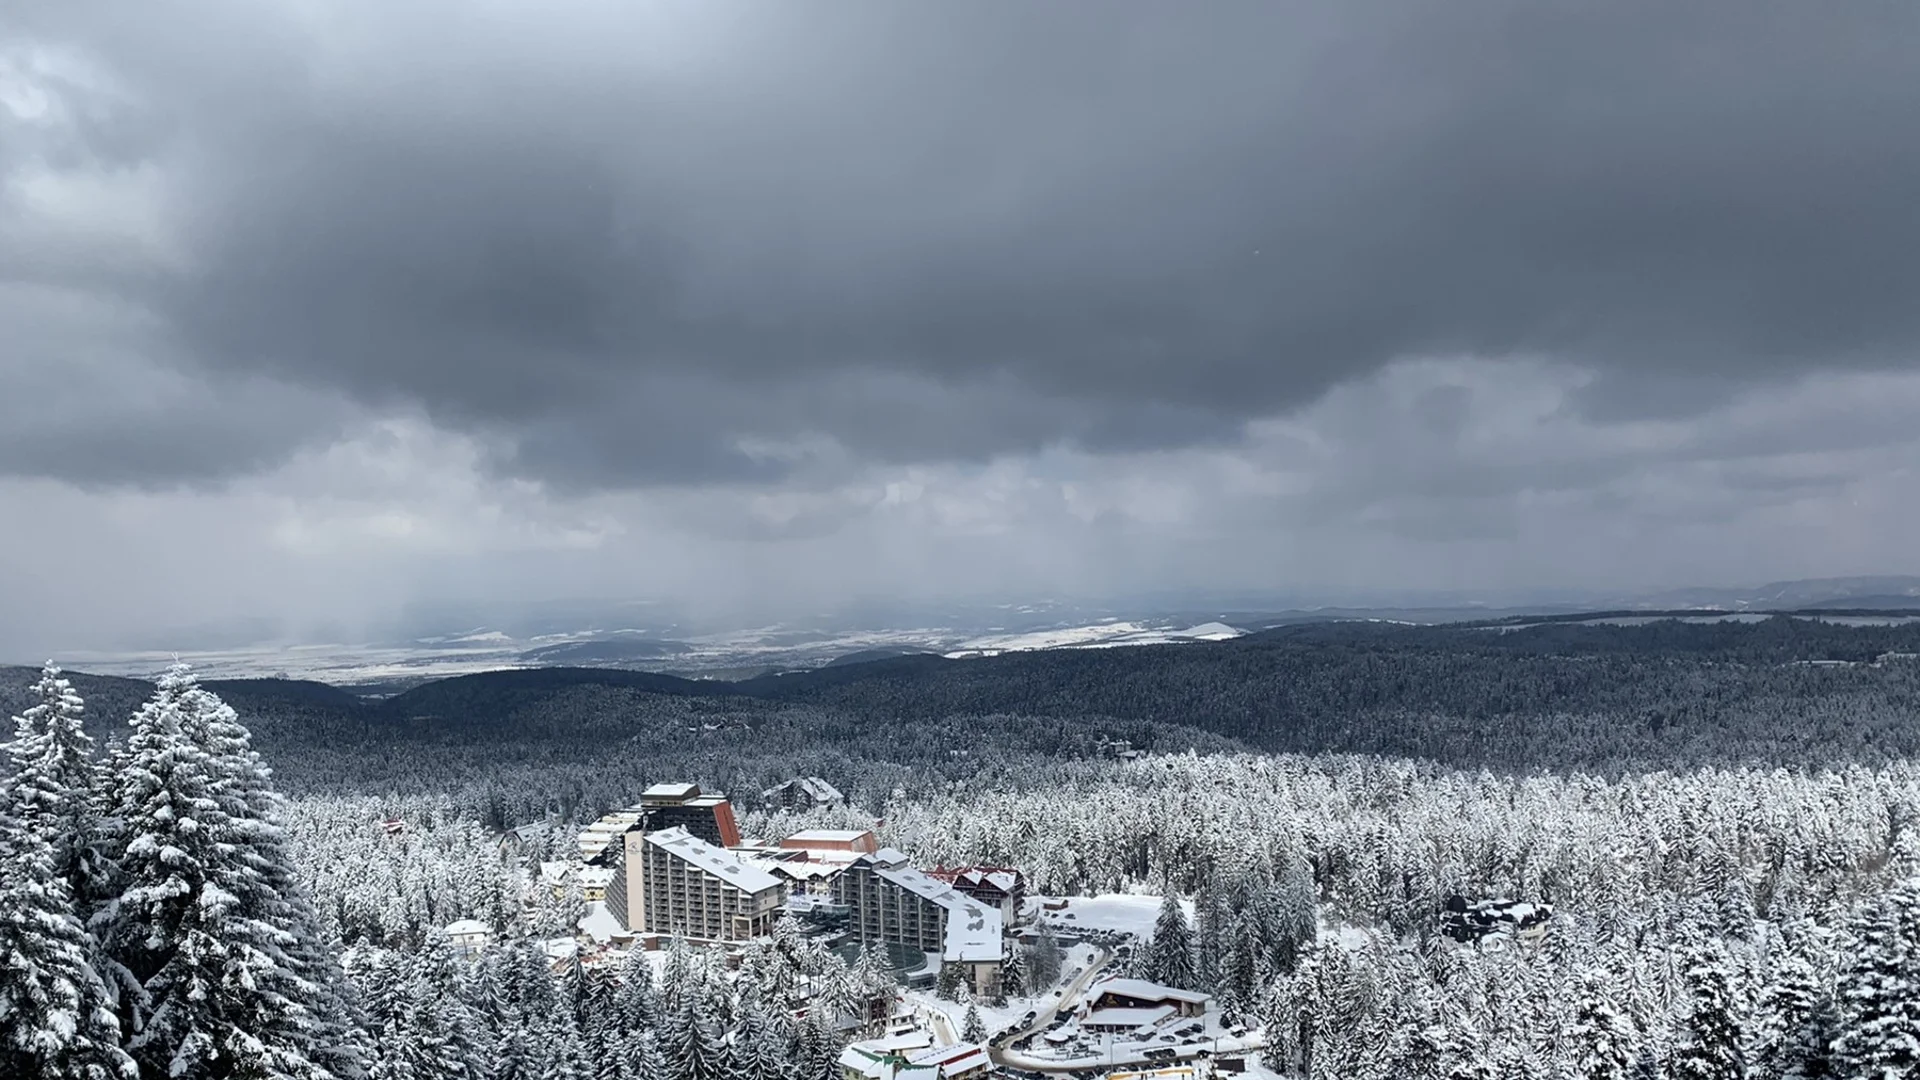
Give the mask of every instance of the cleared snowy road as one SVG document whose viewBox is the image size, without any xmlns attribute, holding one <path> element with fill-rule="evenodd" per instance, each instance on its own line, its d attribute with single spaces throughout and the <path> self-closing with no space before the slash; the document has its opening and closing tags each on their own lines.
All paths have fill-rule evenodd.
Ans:
<svg viewBox="0 0 1920 1080">
<path fill-rule="evenodd" d="M 1010 1044 L 1047 1028 L 1062 1010 L 1073 1007 L 1090 984 L 1106 967 L 1114 955 L 1110 949 L 1101 947 L 1080 973 L 1073 977 L 1047 1007 L 1038 1011 L 1032 1024 L 1014 1033 L 997 1037 L 989 1048 L 989 1056 L 996 1066 L 1026 1069 L 1037 1071 L 1066 1071 L 1057 1065 L 1042 1062 L 1023 1054 L 1009 1050 L 1001 1043 Z"/>
</svg>

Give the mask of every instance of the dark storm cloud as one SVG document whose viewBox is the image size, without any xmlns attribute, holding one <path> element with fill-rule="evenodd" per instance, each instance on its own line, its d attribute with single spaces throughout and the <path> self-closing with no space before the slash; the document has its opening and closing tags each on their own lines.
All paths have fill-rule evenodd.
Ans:
<svg viewBox="0 0 1920 1080">
<path fill-rule="evenodd" d="M 1151 449 L 1235 438 L 1241 422 L 1283 411 L 1402 357 L 1439 354 L 1552 356 L 1602 372 L 1580 408 L 1599 417 L 1685 414 L 1752 382 L 1838 366 L 1907 365 L 1920 335 L 1920 144 L 1911 134 L 1920 106 L 1920 10 L 1900 4 L 1466 2 L 1442 4 L 947 4 L 319 5 L 308 11 L 254 4 L 46 7 L 24 25 L 28 39 L 80 48 L 111 73 L 121 102 L 67 135 L 67 159 L 159 161 L 180 182 L 185 269 L 115 286 L 153 308 L 195 371 L 268 376 L 379 406 L 423 407 L 440 424 L 486 436 L 504 468 L 573 486 L 772 479 L 800 468 L 792 457 L 741 452 L 740 441 L 830 438 L 858 461 L 973 459 L 1065 441 L 1097 450 Z M 1421 422 L 1453 424 L 1459 403 L 1438 397 Z"/>
</svg>

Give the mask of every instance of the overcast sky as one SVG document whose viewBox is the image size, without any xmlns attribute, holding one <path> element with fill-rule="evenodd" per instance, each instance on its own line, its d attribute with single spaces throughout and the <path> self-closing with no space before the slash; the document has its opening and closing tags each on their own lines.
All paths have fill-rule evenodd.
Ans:
<svg viewBox="0 0 1920 1080">
<path fill-rule="evenodd" d="M 718 2 L 710 0 L 236 0 L 204 3 L 14 0 L 0 29 L 0 652 L 103 643 L 140 629 L 255 619 L 285 634 L 353 633 L 420 599 L 648 596 L 769 614 L 852 597 L 1089 595 L 1150 588 L 1622 589 L 1920 569 L 1920 77 L 1920 7 L 1911 3 L 1371 2 Z"/>
</svg>

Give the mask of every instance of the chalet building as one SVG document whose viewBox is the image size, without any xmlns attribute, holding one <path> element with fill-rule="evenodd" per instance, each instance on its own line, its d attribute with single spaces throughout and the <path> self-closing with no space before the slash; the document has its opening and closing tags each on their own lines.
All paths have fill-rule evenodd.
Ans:
<svg viewBox="0 0 1920 1080">
<path fill-rule="evenodd" d="M 575 873 L 580 886 L 582 898 L 588 902 L 605 901 L 607 888 L 617 873 L 613 868 L 601 866 L 584 866 Z"/>
<path fill-rule="evenodd" d="M 808 776 L 788 780 L 761 793 L 762 806 L 768 810 L 800 811 L 810 809 L 821 809 L 844 805 L 846 801 L 845 796 L 833 785 L 820 777 Z"/>
<path fill-rule="evenodd" d="M 556 827 L 550 822 L 542 821 L 524 824 L 509 829 L 500 836 L 499 847 L 502 855 L 511 858 L 536 857 L 543 855 Z"/>
<path fill-rule="evenodd" d="M 859 943 L 879 942 L 910 947 L 940 958 L 942 963 L 961 964 L 976 995 L 991 997 L 997 994 L 1004 949 L 1003 923 L 998 909 L 980 903 L 911 866 L 905 855 L 891 848 L 857 856 L 831 884 L 832 900 L 849 911 L 849 931 Z"/>
<path fill-rule="evenodd" d="M 1442 923 L 1442 932 L 1454 941 L 1465 944 L 1478 943 L 1487 939 L 1510 938 L 1526 941 L 1536 940 L 1544 935 L 1554 913 L 1553 905 L 1497 900 L 1487 900 L 1471 903 L 1457 895 L 1449 899 Z"/>
<path fill-rule="evenodd" d="M 741 941 L 769 935 L 786 899 L 787 887 L 782 880 L 678 826 L 662 831 L 631 831 L 625 836 L 624 873 L 616 878 L 624 888 L 608 890 L 607 908 L 633 932 L 666 933 L 706 941 Z"/>
<path fill-rule="evenodd" d="M 937 867 L 927 873 L 936 880 L 947 882 L 963 895 L 999 910 L 1004 924 L 1011 925 L 1015 922 L 1026 893 L 1026 885 L 1023 874 L 1016 868 L 987 866 L 952 867 Z"/>
<path fill-rule="evenodd" d="M 456 955 L 470 958 L 484 951 L 493 940 L 493 929 L 484 922 L 473 919 L 462 919 L 447 925 L 443 931 Z"/>
<path fill-rule="evenodd" d="M 1210 995 L 1182 990 L 1143 980 L 1111 977 L 1095 982 L 1087 992 L 1087 1012 L 1080 1023 L 1084 1030 L 1107 1032 L 1130 1031 L 1175 1017 L 1198 1017 L 1204 1014 Z"/>
</svg>

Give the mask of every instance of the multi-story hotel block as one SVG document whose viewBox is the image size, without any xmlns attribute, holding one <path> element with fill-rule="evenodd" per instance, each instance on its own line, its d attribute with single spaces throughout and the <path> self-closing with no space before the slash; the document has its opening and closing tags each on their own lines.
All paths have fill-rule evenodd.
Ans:
<svg viewBox="0 0 1920 1080">
<path fill-rule="evenodd" d="M 849 930 L 860 943 L 879 942 L 908 946 L 940 958 L 943 964 L 961 964 L 975 992 L 987 997 L 997 993 L 1003 955 L 1002 918 L 998 908 L 978 902 L 911 866 L 905 854 L 890 848 L 856 857 L 832 883 L 832 898 L 849 910 Z"/>
<path fill-rule="evenodd" d="M 705 841 L 679 826 L 661 831 L 629 831 L 624 838 L 624 866 L 607 893 L 608 909 L 632 931 L 671 934 L 705 941 L 741 941 L 770 934 L 786 900 L 787 888 L 782 880 Z"/>
</svg>

